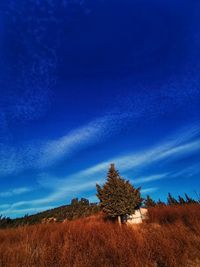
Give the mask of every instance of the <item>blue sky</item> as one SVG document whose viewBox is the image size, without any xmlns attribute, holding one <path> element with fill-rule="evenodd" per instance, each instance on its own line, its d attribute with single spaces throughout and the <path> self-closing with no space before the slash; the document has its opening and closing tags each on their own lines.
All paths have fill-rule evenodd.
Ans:
<svg viewBox="0 0 200 267">
<path fill-rule="evenodd" d="M 9 0 L 0 2 L 0 181 L 0 214 L 12 217 L 16 217 L 34 213 L 68 203 L 74 197 L 85 197 L 95 202 L 95 183 L 103 184 L 110 163 L 114 162 L 123 177 L 130 180 L 136 187 L 141 186 L 143 196 L 150 194 L 153 198 L 165 200 L 168 191 L 176 196 L 185 192 L 195 197 L 195 191 L 200 194 L 200 168 L 199 164 L 200 154 L 200 49 L 200 19 L 199 15 L 200 1 L 172 0 L 165 1 L 129 0 L 106 1 L 102 0 L 37 0 Z"/>
</svg>

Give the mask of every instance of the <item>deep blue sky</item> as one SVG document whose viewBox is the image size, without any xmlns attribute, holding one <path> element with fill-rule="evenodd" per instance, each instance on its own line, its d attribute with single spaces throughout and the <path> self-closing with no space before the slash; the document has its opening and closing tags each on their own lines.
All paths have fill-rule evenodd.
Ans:
<svg viewBox="0 0 200 267">
<path fill-rule="evenodd" d="M 114 161 L 122 176 L 130 181 L 136 186 L 142 186 L 142 195 L 150 194 L 153 198 L 165 200 L 168 191 L 176 196 L 185 192 L 195 197 L 195 190 L 200 193 L 199 167 L 200 151 L 200 20 L 200 1 L 178 0 L 159 1 L 155 0 L 61 0 L 3 0 L 0 4 L 0 179 L 0 214 L 13 217 L 29 214 L 68 203 L 74 197 L 86 197 L 95 202 L 95 184 L 104 182 L 109 164 Z"/>
</svg>

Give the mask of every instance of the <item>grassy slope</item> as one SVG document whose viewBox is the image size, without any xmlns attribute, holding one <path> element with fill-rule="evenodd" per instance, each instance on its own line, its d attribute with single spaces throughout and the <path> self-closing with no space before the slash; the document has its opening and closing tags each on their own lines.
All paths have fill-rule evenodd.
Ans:
<svg viewBox="0 0 200 267">
<path fill-rule="evenodd" d="M 124 224 L 121 228 L 116 224 L 105 222 L 102 215 L 98 215 L 69 222 L 41 225 L 26 226 L 13 229 L 0 230 L 0 267 L 47 267 L 80 267 L 116 266 L 127 267 L 178 267 L 190 266 L 190 261 L 195 267 L 200 266 L 197 261 L 200 256 L 200 205 L 184 205 L 186 206 L 162 207 L 152 208 L 149 212 L 149 221 L 140 225 L 132 227 L 128 227 Z"/>
</svg>

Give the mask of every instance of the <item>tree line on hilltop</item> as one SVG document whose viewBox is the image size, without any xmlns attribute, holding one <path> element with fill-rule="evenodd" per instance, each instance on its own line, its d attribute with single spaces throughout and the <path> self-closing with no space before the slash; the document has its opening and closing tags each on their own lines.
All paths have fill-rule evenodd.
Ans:
<svg viewBox="0 0 200 267">
<path fill-rule="evenodd" d="M 164 202 L 159 199 L 158 201 L 153 200 L 148 194 L 146 197 L 146 199 L 144 199 L 144 206 L 148 208 L 153 207 L 159 206 L 174 205 L 194 204 L 200 203 L 200 201 L 198 200 L 196 200 L 189 196 L 185 192 L 184 197 L 183 197 L 179 195 L 177 199 L 174 197 L 173 197 L 171 193 L 168 193 L 167 200 L 167 202 Z"/>
</svg>

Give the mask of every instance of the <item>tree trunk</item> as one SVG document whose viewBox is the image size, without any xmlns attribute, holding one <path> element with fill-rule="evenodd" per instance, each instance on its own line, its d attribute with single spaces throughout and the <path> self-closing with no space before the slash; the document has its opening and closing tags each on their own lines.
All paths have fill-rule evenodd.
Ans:
<svg viewBox="0 0 200 267">
<path fill-rule="evenodd" d="M 118 222 L 120 227 L 121 227 L 121 216 L 119 214 L 118 218 Z"/>
</svg>

